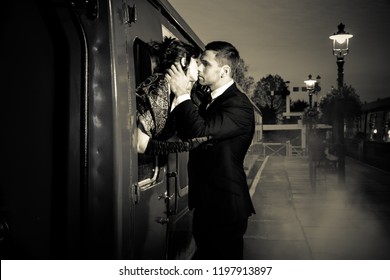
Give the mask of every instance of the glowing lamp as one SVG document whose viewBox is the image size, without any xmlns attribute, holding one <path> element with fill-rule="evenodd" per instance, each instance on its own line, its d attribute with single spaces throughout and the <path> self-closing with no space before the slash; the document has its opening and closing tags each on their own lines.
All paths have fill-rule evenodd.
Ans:
<svg viewBox="0 0 390 280">
<path fill-rule="evenodd" d="M 333 42 L 333 54 L 338 57 L 342 57 L 348 54 L 349 46 L 349 39 L 353 37 L 353 35 L 348 33 L 344 30 L 345 26 L 342 22 L 338 26 L 338 32 L 333 34 L 329 38 L 334 41 Z"/>
<path fill-rule="evenodd" d="M 315 85 L 317 82 L 317 80 L 313 79 L 312 80 L 312 75 L 310 75 L 312 74 L 308 75 L 308 80 L 305 80 L 304 82 L 306 86 L 307 90 L 313 90 L 315 86 Z"/>
</svg>

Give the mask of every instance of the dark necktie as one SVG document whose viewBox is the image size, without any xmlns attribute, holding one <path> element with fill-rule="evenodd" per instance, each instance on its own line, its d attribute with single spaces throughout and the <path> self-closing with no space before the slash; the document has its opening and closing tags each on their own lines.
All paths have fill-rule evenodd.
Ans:
<svg viewBox="0 0 390 280">
<path fill-rule="evenodd" d="M 201 115 L 204 115 L 208 106 L 209 106 L 212 100 L 210 92 L 208 92 L 204 94 L 202 99 L 202 103 L 200 104 L 199 111 Z"/>
<path fill-rule="evenodd" d="M 212 100 L 211 93 L 212 92 L 209 92 L 205 94 L 204 101 L 206 104 L 210 104 Z"/>
<path fill-rule="evenodd" d="M 209 87 L 207 86 L 203 86 L 198 83 L 196 86 L 195 91 L 197 98 L 200 102 L 199 107 L 199 112 L 202 116 L 204 114 L 207 106 L 211 101 L 212 100 L 211 95 L 211 91 Z"/>
</svg>

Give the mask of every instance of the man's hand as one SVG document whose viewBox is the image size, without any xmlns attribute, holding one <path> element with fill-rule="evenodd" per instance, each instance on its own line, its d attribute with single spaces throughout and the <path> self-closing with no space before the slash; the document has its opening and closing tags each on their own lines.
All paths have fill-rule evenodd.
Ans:
<svg viewBox="0 0 390 280">
<path fill-rule="evenodd" d="M 189 79 L 184 72 L 180 64 L 178 63 L 174 63 L 176 64 L 172 65 L 165 77 L 169 82 L 171 91 L 175 94 L 176 97 L 178 97 L 185 94 L 189 94 L 191 89 L 191 84 Z"/>
</svg>

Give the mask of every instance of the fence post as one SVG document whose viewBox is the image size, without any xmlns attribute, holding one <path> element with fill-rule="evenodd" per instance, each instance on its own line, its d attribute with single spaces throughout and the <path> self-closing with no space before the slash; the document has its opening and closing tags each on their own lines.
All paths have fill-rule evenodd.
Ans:
<svg viewBox="0 0 390 280">
<path fill-rule="evenodd" d="M 287 156 L 291 156 L 292 155 L 291 146 L 290 140 L 286 141 L 286 154 Z"/>
</svg>

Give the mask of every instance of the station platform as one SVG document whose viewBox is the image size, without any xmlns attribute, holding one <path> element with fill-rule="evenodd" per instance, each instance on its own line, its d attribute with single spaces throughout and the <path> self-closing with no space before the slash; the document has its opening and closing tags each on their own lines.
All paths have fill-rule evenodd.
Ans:
<svg viewBox="0 0 390 280">
<path fill-rule="evenodd" d="M 307 157 L 268 157 L 262 158 L 252 154 L 247 157 L 246 164 L 252 166 L 247 168 L 248 180 L 256 214 L 249 218 L 248 228 L 244 238 L 244 259 L 270 260 L 390 260 L 390 173 L 380 170 L 347 157 L 345 183 L 341 184 L 338 180 L 337 171 L 329 166 L 318 166 L 315 185 L 310 182 L 309 161 Z"/>
</svg>

